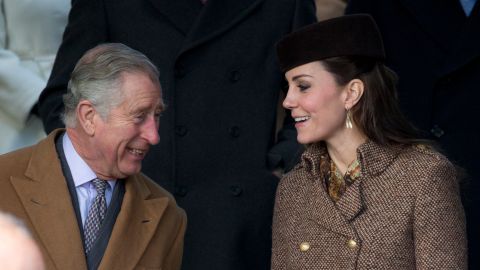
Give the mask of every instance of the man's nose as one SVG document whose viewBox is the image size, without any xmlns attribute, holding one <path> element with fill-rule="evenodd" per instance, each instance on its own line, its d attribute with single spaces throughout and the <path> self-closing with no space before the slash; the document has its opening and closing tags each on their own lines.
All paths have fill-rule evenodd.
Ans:
<svg viewBox="0 0 480 270">
<path fill-rule="evenodd" d="M 142 136 L 152 145 L 158 144 L 160 139 L 158 131 L 158 122 L 155 117 L 156 116 L 149 116 L 147 120 L 142 131 Z"/>
</svg>

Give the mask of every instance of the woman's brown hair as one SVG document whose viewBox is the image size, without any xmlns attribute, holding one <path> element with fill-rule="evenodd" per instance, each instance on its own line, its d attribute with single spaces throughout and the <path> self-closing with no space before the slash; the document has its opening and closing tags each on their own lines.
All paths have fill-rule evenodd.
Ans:
<svg viewBox="0 0 480 270">
<path fill-rule="evenodd" d="M 382 63 L 374 59 L 366 57 L 357 57 L 345 56 L 325 59 L 321 61 L 326 70 L 333 74 L 337 83 L 341 86 L 345 85 L 353 79 L 360 79 L 364 84 L 364 92 L 362 97 L 358 103 L 351 110 L 353 120 L 369 139 L 381 145 L 406 144 L 431 144 L 426 140 L 420 139 L 420 133 L 405 117 L 401 111 L 397 99 L 396 84 L 398 79 L 396 74 Z"/>
</svg>

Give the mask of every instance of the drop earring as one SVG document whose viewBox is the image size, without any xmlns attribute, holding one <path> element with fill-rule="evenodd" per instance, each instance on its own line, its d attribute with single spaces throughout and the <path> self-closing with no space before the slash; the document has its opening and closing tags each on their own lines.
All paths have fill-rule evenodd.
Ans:
<svg viewBox="0 0 480 270">
<path fill-rule="evenodd" d="M 346 119 L 345 123 L 345 127 L 348 129 L 352 129 L 353 127 L 353 125 L 351 117 L 351 110 L 349 109 L 347 109 Z"/>
</svg>

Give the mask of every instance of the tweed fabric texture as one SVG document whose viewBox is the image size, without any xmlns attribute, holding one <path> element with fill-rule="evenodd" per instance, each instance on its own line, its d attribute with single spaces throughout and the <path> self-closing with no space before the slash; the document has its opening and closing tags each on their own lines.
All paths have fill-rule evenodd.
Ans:
<svg viewBox="0 0 480 270">
<path fill-rule="evenodd" d="M 460 200 L 455 168 L 444 156 L 424 146 L 400 146 L 384 147 L 369 141 L 358 148 L 357 154 L 361 167 L 361 176 L 346 191 L 336 204 L 331 200 L 321 181 L 320 159 L 327 156 L 325 145 L 317 144 L 308 147 L 298 165 L 282 179 L 277 190 L 273 224 L 272 269 L 343 269 L 467 269 L 466 227 L 463 207 Z"/>
<path fill-rule="evenodd" d="M 97 194 L 94 201 L 90 207 L 87 219 L 86 219 L 84 231 L 85 237 L 85 252 L 89 253 L 95 242 L 99 234 L 101 226 L 106 214 L 107 208 L 105 193 L 108 183 L 105 181 L 97 178 L 91 181 L 95 188 L 97 192 Z"/>
</svg>

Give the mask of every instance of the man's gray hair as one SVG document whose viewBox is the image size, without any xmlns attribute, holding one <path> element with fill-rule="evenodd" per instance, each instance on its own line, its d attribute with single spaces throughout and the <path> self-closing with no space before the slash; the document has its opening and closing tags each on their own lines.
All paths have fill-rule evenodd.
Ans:
<svg viewBox="0 0 480 270">
<path fill-rule="evenodd" d="M 155 65 L 143 54 L 120 43 L 106 43 L 97 46 L 86 52 L 80 59 L 76 65 L 71 75 L 68 85 L 67 93 L 63 95 L 65 109 L 63 120 L 66 126 L 72 128 L 76 126 L 76 108 L 80 101 L 85 100 L 90 101 L 103 119 L 107 119 L 109 113 L 112 108 L 119 105 L 123 100 L 123 92 L 119 91 L 122 82 L 121 77 L 122 73 L 142 73 L 148 76 L 154 84 L 158 85 L 160 90 L 159 73 Z"/>
</svg>

